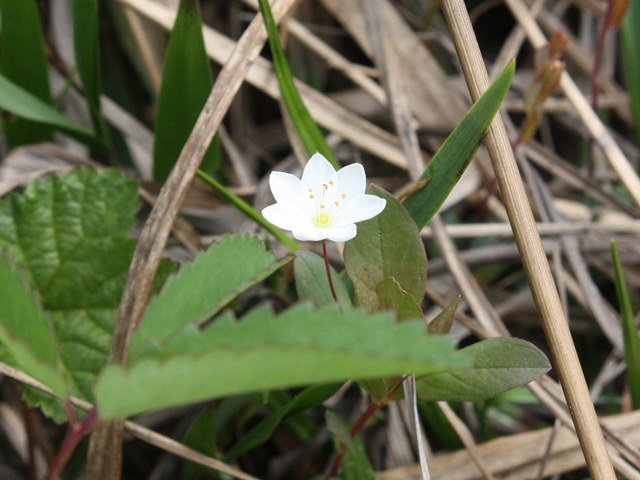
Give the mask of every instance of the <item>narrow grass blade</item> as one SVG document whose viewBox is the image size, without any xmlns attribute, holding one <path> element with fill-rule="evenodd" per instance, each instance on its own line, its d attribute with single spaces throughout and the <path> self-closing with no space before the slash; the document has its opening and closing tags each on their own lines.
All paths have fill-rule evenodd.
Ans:
<svg viewBox="0 0 640 480">
<path fill-rule="evenodd" d="M 434 156 L 422 175 L 415 188 L 404 201 L 404 205 L 420 229 L 429 221 L 438 210 L 472 159 L 486 133 L 510 86 L 515 70 L 515 62 L 511 61 L 495 81 L 471 108 Z"/>
<path fill-rule="evenodd" d="M 626 84 L 631 100 L 631 105 L 634 121 L 634 128 L 636 141 L 640 146 L 640 0 L 632 0 L 631 4 L 622 23 L 621 30 L 622 34 L 623 68 L 625 76 Z"/>
<path fill-rule="evenodd" d="M 161 89 L 158 101 L 155 129 L 153 176 L 156 181 L 166 180 L 193 128 L 213 85 L 213 77 L 202 34 L 202 22 L 198 2 L 194 0 L 182 0 L 177 15 L 166 52 Z M 213 172 L 219 164 L 220 152 L 219 141 L 214 141 L 207 151 L 200 168 L 206 172 Z"/>
<path fill-rule="evenodd" d="M 267 31 L 269 43 L 273 57 L 273 62 L 275 71 L 284 103 L 295 127 L 309 155 L 319 151 L 329 160 L 336 169 L 340 168 L 340 165 L 327 144 L 321 131 L 310 115 L 299 94 L 296 87 L 282 47 L 279 40 L 278 31 L 269 5 L 268 0 L 258 0 Z"/>
<path fill-rule="evenodd" d="M 611 253 L 615 276 L 616 291 L 620 307 L 624 339 L 625 353 L 625 358 L 627 362 L 627 375 L 634 409 L 640 408 L 640 337 L 638 327 L 635 320 L 624 275 L 622 266 L 615 241 L 611 241 Z"/>
<path fill-rule="evenodd" d="M 211 187 L 219 196 L 228 201 L 241 212 L 254 221 L 277 238 L 280 242 L 288 247 L 293 251 L 297 251 L 300 247 L 298 243 L 268 221 L 257 211 L 249 204 L 242 199 L 231 192 L 226 187 L 216 180 L 199 169 L 197 172 L 198 177 Z"/>
<path fill-rule="evenodd" d="M 2 13 L 0 17 L 0 45 L 2 45 L 2 55 L 0 55 L 0 69 L 4 76 L 46 104 L 51 104 L 51 97 L 48 79 L 46 58 L 44 44 L 36 2 L 32 0 L 14 1 L 0 1 Z M 10 148 L 21 145 L 53 140 L 53 129 L 48 125 L 33 122 L 22 117 L 14 119 L 3 118 L 3 124 L 7 142 Z"/>
</svg>

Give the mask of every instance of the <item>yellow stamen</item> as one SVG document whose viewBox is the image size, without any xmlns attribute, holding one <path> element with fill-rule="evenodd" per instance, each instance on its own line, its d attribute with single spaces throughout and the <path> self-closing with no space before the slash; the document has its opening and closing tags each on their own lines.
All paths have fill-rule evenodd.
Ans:
<svg viewBox="0 0 640 480">
<path fill-rule="evenodd" d="M 344 192 L 343 194 L 342 192 L 341 197 L 343 200 L 346 199 L 347 196 Z"/>
</svg>

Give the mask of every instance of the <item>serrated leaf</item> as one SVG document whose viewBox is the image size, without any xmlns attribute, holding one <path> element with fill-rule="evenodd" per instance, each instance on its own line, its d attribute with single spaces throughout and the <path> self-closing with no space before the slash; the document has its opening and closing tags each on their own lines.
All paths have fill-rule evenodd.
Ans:
<svg viewBox="0 0 640 480">
<path fill-rule="evenodd" d="M 208 97 L 213 84 L 211 69 L 202 34 L 202 21 L 197 0 L 181 0 L 167 49 L 160 92 L 158 100 L 155 133 L 153 176 L 156 181 L 164 181 L 168 176 L 184 146 Z M 213 142 L 204 157 L 201 168 L 205 171 L 213 171 L 219 163 L 219 143 Z"/>
<path fill-rule="evenodd" d="M 478 401 L 493 397 L 503 392 L 522 385 L 534 380 L 545 373 L 550 369 L 550 364 L 544 354 L 536 347 L 530 343 L 520 339 L 512 338 L 492 338 L 474 344 L 461 350 L 472 359 L 472 366 L 464 370 L 431 374 L 416 378 L 418 397 L 424 400 L 467 401 Z"/>
<path fill-rule="evenodd" d="M 73 122 L 66 117 L 51 106 L 14 83 L 2 74 L 0 74 L 0 109 L 4 110 L 16 116 L 46 125 L 50 125 L 79 140 L 92 146 L 99 148 L 104 148 L 91 131 Z"/>
<path fill-rule="evenodd" d="M 207 320 L 235 297 L 253 285 L 263 280 L 291 259 L 288 257 L 278 262 L 274 257 L 257 238 L 246 235 L 226 236 L 221 243 L 212 245 L 207 252 L 202 253 L 192 262 L 186 265 L 174 276 L 168 280 L 159 295 L 152 299 L 148 307 L 141 325 L 133 337 L 130 354 L 132 358 L 137 358 L 150 348 L 156 350 L 169 339 L 173 338 L 182 327 L 188 324 L 198 325 Z"/>
<path fill-rule="evenodd" d="M 225 462 L 233 462 L 245 452 L 266 442 L 278 426 L 288 417 L 300 411 L 306 410 L 323 402 L 336 393 L 340 389 L 341 384 L 334 384 L 332 385 L 322 385 L 309 387 L 301 392 L 246 433 L 242 437 L 235 445 L 226 452 L 225 457 Z"/>
<path fill-rule="evenodd" d="M 44 44 L 36 2 L 32 0 L 10 1 L 1 2 L 0 29 L 0 45 L 2 45 L 2 55 L 0 55 L 0 69 L 4 76 L 46 104 L 51 104 L 51 100 Z M 10 148 L 20 145 L 53 140 L 53 131 L 49 126 L 32 122 L 19 118 L 15 119 L 3 118 L 2 122 L 7 142 Z"/>
<path fill-rule="evenodd" d="M 136 183 L 113 169 L 101 173 L 83 168 L 62 177 L 49 177 L 29 185 L 23 194 L 12 194 L 0 200 L 0 247 L 9 248 L 16 261 L 27 273 L 42 299 L 43 308 L 52 319 L 62 362 L 69 373 L 71 394 L 92 401 L 92 386 L 96 373 L 103 367 L 108 355 L 113 327 L 136 241 L 125 236 L 133 223 L 138 204 Z"/>
<path fill-rule="evenodd" d="M 194 328 L 184 329 L 155 356 L 149 355 L 123 366 L 110 365 L 101 374 L 95 389 L 102 419 L 125 417 L 140 412 L 229 395 L 310 384 L 340 382 L 352 378 L 372 378 L 412 373 L 421 374 L 466 366 L 466 358 L 454 350 L 452 340 L 444 337 L 426 336 L 422 322 L 395 323 L 390 315 L 368 315 L 360 310 L 342 314 L 334 305 L 317 310 L 306 304 L 289 309 L 276 319 L 268 309 L 256 309 L 238 323 L 228 318 L 218 320 L 202 332 Z"/>
<path fill-rule="evenodd" d="M 376 291 L 379 301 L 379 308 L 382 310 L 391 310 L 395 312 L 399 321 L 410 319 L 421 319 L 423 315 L 420 307 L 412 296 L 402 288 L 395 278 L 391 277 L 383 280 L 376 287 Z"/>
<path fill-rule="evenodd" d="M 472 107 L 436 153 L 420 178 L 420 187 L 411 193 L 403 202 L 419 229 L 422 229 L 438 210 L 473 158 L 482 141 L 510 86 L 515 70 L 515 62 L 511 61 L 504 70 Z"/>
<path fill-rule="evenodd" d="M 260 9 L 267 32 L 269 44 L 273 58 L 273 63 L 281 94 L 282 99 L 301 140 L 305 147 L 309 156 L 318 151 L 326 157 L 336 170 L 340 168 L 340 164 L 335 157 L 331 149 L 328 145 L 320 129 L 311 116 L 303 102 L 297 89 L 279 38 L 278 31 L 268 0 L 258 0 Z"/>
<path fill-rule="evenodd" d="M 296 288 L 298 295 L 301 300 L 308 300 L 318 307 L 336 303 L 331 292 L 327 276 L 325 263 L 323 258 L 316 254 L 310 251 L 303 250 L 296 253 L 296 257 L 294 261 L 294 267 Z M 331 274 L 335 291 L 340 305 L 344 311 L 351 309 L 352 305 L 348 290 L 339 276 L 331 266 L 330 268 Z"/>
<path fill-rule="evenodd" d="M 63 400 L 67 397 L 68 391 L 61 367 L 50 323 L 43 313 L 19 272 L 11 265 L 8 257 L 4 252 L 0 252 L 0 286 L 3 296 L 3 300 L 0 304 L 0 339 L 4 347 L 8 352 L 15 366 L 53 390 L 54 394 Z"/>
<path fill-rule="evenodd" d="M 404 207 L 392 195 L 373 185 L 367 188 L 367 193 L 387 199 L 386 206 L 382 213 L 370 220 L 358 224 L 358 235 L 353 239 L 346 243 L 344 251 L 345 264 L 347 272 L 354 283 L 356 304 L 371 310 L 377 310 L 380 304 L 376 289 L 379 283 L 392 276 L 402 289 L 412 296 L 418 305 L 422 302 L 426 284 L 427 260 L 424 247 L 416 225 Z"/>
</svg>

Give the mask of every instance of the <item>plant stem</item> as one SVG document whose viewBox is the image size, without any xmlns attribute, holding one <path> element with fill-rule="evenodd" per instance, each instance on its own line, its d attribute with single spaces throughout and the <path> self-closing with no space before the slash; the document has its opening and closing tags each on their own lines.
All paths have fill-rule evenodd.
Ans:
<svg viewBox="0 0 640 480">
<path fill-rule="evenodd" d="M 91 430 L 98 422 L 97 408 L 95 406 L 90 410 L 82 421 L 78 422 L 73 405 L 67 403 L 65 407 L 69 420 L 68 428 L 64 439 L 44 479 L 45 480 L 55 480 L 59 475 L 80 442 Z"/>
<path fill-rule="evenodd" d="M 387 405 L 390 402 L 397 391 L 403 383 L 406 377 L 402 377 L 389 389 L 383 398 L 379 401 L 372 403 L 359 418 L 350 431 L 350 436 L 353 438 L 360 433 L 369 420 L 383 407 Z M 332 477 L 338 474 L 346 452 L 344 443 L 334 458 L 329 471 L 328 477 Z"/>
<path fill-rule="evenodd" d="M 322 242 L 323 254 L 326 270 L 328 280 L 330 289 L 335 302 L 339 304 L 336 292 L 335 291 L 332 279 L 331 271 L 327 251 L 326 242 L 324 239 Z"/>
</svg>

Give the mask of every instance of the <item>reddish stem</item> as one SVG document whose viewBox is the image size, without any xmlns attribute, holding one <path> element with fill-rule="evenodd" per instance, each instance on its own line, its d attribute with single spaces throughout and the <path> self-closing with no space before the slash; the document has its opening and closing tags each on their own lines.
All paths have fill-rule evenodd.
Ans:
<svg viewBox="0 0 640 480">
<path fill-rule="evenodd" d="M 97 408 L 94 406 L 87 414 L 81 422 L 77 420 L 73 406 L 68 402 L 65 407 L 69 420 L 68 428 L 64 439 L 44 479 L 45 480 L 55 480 L 62 471 L 71 456 L 81 441 L 98 422 Z"/>
<path fill-rule="evenodd" d="M 380 401 L 373 403 L 366 409 L 354 425 L 350 431 L 350 436 L 353 438 L 360 433 L 369 420 L 383 407 L 387 405 L 392 399 L 395 394 L 402 384 L 406 377 L 402 377 L 391 387 Z M 328 477 L 336 476 L 338 474 L 346 452 L 345 446 L 343 444 L 334 458 L 329 471 Z"/>
<path fill-rule="evenodd" d="M 326 242 L 324 239 L 322 242 L 323 254 L 326 270 L 328 280 L 330 289 L 333 297 L 336 303 L 340 303 L 338 301 L 337 295 L 334 288 L 328 256 Z"/>
</svg>

